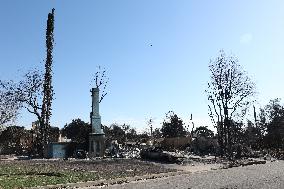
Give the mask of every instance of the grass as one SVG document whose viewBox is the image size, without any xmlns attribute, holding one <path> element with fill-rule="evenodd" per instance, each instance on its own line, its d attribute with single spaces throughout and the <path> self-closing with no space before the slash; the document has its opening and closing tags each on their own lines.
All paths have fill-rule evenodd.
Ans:
<svg viewBox="0 0 284 189">
<path fill-rule="evenodd" d="M 9 189 L 40 186 L 71 183 L 100 180 L 98 179 L 105 179 L 122 178 L 124 177 L 166 172 L 173 171 L 173 170 L 166 169 L 160 166 L 149 163 L 136 160 L 111 160 L 89 161 L 34 161 L 31 160 L 27 161 L 22 161 L 0 162 L 0 187 L 4 189 Z"/>
<path fill-rule="evenodd" d="M 99 178 L 99 175 L 96 173 L 86 172 L 88 173 L 80 172 L 75 172 L 71 170 L 58 170 L 51 166 L 47 166 L 47 165 L 35 167 L 21 165 L 19 164 L 13 165 L 12 163 L 7 165 L 1 166 L 0 177 L 0 187 L 9 189 L 7 188 L 29 187 L 46 185 L 50 185 L 64 183 L 72 183 L 82 181 L 95 180 Z"/>
</svg>

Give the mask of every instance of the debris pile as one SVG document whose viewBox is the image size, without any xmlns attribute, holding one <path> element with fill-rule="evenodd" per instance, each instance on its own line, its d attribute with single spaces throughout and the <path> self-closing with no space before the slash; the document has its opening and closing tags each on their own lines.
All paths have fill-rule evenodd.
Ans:
<svg viewBox="0 0 284 189">
<path fill-rule="evenodd" d="M 136 159 L 140 158 L 141 145 L 138 145 L 140 144 L 134 142 L 132 143 L 125 143 L 124 145 L 120 144 L 119 145 L 117 141 L 112 141 L 109 147 L 106 151 L 106 156 L 108 156 L 114 158 L 121 158 L 132 159 Z"/>
</svg>

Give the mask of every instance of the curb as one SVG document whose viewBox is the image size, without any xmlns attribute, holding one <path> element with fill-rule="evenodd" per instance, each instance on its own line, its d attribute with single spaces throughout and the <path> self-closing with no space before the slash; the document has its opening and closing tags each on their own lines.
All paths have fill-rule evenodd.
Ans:
<svg viewBox="0 0 284 189">
<path fill-rule="evenodd" d="M 152 179 L 167 177 L 181 175 L 186 174 L 190 174 L 190 172 L 182 171 L 178 171 L 176 172 L 172 172 L 155 174 L 138 176 L 130 177 L 119 178 L 106 180 L 107 179 L 102 179 L 100 180 L 83 182 L 73 183 L 60 184 L 52 185 L 41 186 L 33 187 L 26 187 L 26 189 L 49 189 L 68 188 L 73 188 L 92 187 L 99 186 L 110 185 L 126 183 L 136 181 Z"/>
</svg>

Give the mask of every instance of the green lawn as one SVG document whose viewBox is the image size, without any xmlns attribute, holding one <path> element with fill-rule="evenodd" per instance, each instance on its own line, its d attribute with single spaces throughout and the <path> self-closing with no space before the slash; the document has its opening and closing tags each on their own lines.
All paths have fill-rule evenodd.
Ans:
<svg viewBox="0 0 284 189">
<path fill-rule="evenodd" d="M 39 165 L 36 169 L 28 166 L 14 165 L 10 164 L 10 165 L 1 166 L 0 181 L 0 187 L 5 188 L 26 187 L 39 186 L 53 184 L 68 183 L 72 183 L 82 181 L 95 180 L 99 178 L 99 176 L 97 173 L 83 172 L 76 172 L 68 170 L 55 170 L 48 166 L 43 167 Z"/>
<path fill-rule="evenodd" d="M 124 177 L 141 175 L 173 171 L 154 164 L 135 160 L 121 160 L 108 160 L 86 161 L 65 161 L 61 160 L 55 161 L 35 161 L 31 160 L 19 161 L 13 161 L 9 162 L 5 161 L 0 161 L 0 187 L 5 189 L 27 187 L 41 186 L 57 184 L 81 182 L 84 181 L 92 181 L 102 179 L 122 178 Z"/>
</svg>

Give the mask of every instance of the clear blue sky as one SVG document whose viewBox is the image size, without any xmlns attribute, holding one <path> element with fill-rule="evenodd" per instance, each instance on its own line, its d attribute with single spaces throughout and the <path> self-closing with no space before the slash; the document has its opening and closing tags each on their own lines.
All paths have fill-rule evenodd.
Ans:
<svg viewBox="0 0 284 189">
<path fill-rule="evenodd" d="M 197 125 L 210 123 L 207 112 L 207 99 L 204 91 L 209 79 L 208 62 L 217 56 L 220 49 L 224 49 L 228 54 L 232 53 L 238 57 L 241 64 L 256 83 L 258 94 L 258 107 L 267 103 L 270 98 L 284 97 L 284 89 L 282 85 L 284 65 L 284 1 L 278 0 L 223 1 L 219 0 L 212 1 L 174 0 L 86 0 L 82 1 L 62 0 L 58 1 L 52 0 L 24 0 L 2 0 L 0 4 L 0 48 L 1 64 L 0 75 L 1 79 L 19 79 L 19 70 L 25 71 L 34 67 L 43 67 L 45 56 L 45 34 L 47 14 L 55 7 L 54 79 L 55 99 L 53 105 L 52 125 L 61 127 L 75 118 L 80 118 L 88 122 L 91 109 L 90 84 L 98 64 L 107 69 L 110 80 L 108 88 L 109 93 L 102 102 L 100 107 L 103 124 L 117 123 L 128 123 L 132 126 L 141 129 L 146 126 L 146 119 L 153 117 L 158 127 L 168 111 L 173 110 L 187 122 L 191 113 Z M 23 111 L 17 122 L 18 125 L 30 126 L 35 117 Z"/>
</svg>

